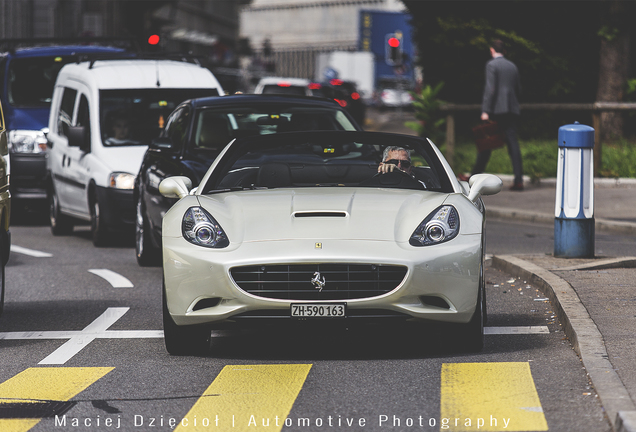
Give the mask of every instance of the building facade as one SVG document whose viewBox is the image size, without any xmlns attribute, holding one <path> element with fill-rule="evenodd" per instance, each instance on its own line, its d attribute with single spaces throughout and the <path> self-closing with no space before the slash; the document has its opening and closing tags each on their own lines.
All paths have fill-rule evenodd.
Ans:
<svg viewBox="0 0 636 432">
<path fill-rule="evenodd" d="M 261 68 L 275 75 L 314 79 L 317 58 L 319 54 L 335 51 L 359 51 L 359 14 L 361 10 L 377 10 L 403 12 L 407 10 L 400 0 L 254 0 L 248 5 L 243 6 L 240 13 L 240 38 L 248 41 L 255 54 L 254 59 L 259 64 L 251 66 L 256 69 Z"/>
</svg>

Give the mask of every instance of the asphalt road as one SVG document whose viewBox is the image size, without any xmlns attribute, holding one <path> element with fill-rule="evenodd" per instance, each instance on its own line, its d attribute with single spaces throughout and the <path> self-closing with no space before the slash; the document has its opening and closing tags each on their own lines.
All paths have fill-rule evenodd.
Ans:
<svg viewBox="0 0 636 432">
<path fill-rule="evenodd" d="M 398 430 L 495 430 L 606 431 L 611 429 L 579 360 L 564 335 L 548 301 L 532 286 L 489 267 L 486 272 L 489 318 L 484 351 L 473 355 L 456 350 L 440 329 L 434 327 L 414 329 L 378 326 L 347 331 L 324 328 L 282 332 L 263 330 L 214 333 L 213 351 L 206 357 L 172 357 L 166 353 L 161 336 L 161 268 L 138 268 L 130 240 L 123 239 L 111 248 L 93 248 L 87 229 L 79 229 L 70 237 L 52 237 L 48 227 L 34 223 L 12 227 L 14 249 L 6 269 L 7 289 L 5 312 L 0 321 L 0 430 L 5 430 L 3 422 L 24 430 L 43 431 L 112 430 L 138 431 L 171 430 L 173 425 L 182 430 L 358 430 L 371 431 Z M 487 253 L 550 252 L 549 228 L 488 221 Z M 261 426 L 269 420 L 270 429 Z"/>
</svg>

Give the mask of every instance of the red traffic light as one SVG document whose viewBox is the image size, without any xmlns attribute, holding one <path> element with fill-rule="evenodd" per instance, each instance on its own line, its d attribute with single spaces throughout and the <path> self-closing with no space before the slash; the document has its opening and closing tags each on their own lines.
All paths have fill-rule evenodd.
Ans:
<svg viewBox="0 0 636 432">
<path fill-rule="evenodd" d="M 400 44 L 400 40 L 398 38 L 394 37 L 390 37 L 387 42 L 388 42 L 388 45 L 393 48 L 398 48 Z"/>
<path fill-rule="evenodd" d="M 160 40 L 160 36 L 158 35 L 154 34 L 150 36 L 149 35 L 148 42 L 151 45 L 156 45 L 158 44 Z"/>
</svg>

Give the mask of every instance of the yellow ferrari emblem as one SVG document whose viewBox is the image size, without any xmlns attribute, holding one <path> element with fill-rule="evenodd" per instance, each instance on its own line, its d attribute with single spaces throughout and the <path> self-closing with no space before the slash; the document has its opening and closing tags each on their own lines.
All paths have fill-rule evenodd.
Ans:
<svg viewBox="0 0 636 432">
<path fill-rule="evenodd" d="M 320 242 L 316 242 L 315 244 L 315 248 L 318 249 L 322 249 L 322 243 Z"/>
</svg>

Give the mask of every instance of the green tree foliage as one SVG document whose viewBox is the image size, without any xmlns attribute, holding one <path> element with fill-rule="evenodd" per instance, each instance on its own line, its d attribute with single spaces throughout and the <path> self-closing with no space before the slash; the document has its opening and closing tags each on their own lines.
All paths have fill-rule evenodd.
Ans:
<svg viewBox="0 0 636 432">
<path fill-rule="evenodd" d="M 444 139 L 444 133 L 443 129 L 445 121 L 439 107 L 444 103 L 437 97 L 443 87 L 444 83 L 440 82 L 434 88 L 429 85 L 424 86 L 419 93 L 411 92 L 413 99 L 412 103 L 417 121 L 410 122 L 406 122 L 405 125 L 417 132 L 419 136 L 430 138 L 432 141 L 441 145 Z"/>
<path fill-rule="evenodd" d="M 595 100 L 598 76 L 600 13 L 602 1 L 576 2 L 561 1 L 543 2 L 530 0 L 483 1 L 431 1 L 403 0 L 413 18 L 412 22 L 419 51 L 419 63 L 423 67 L 425 83 L 446 82 L 440 97 L 452 103 L 480 103 L 484 82 L 484 67 L 489 58 L 488 46 L 493 39 L 502 39 L 508 46 L 507 57 L 517 64 L 520 71 L 522 86 L 521 102 L 590 102 Z"/>
</svg>

